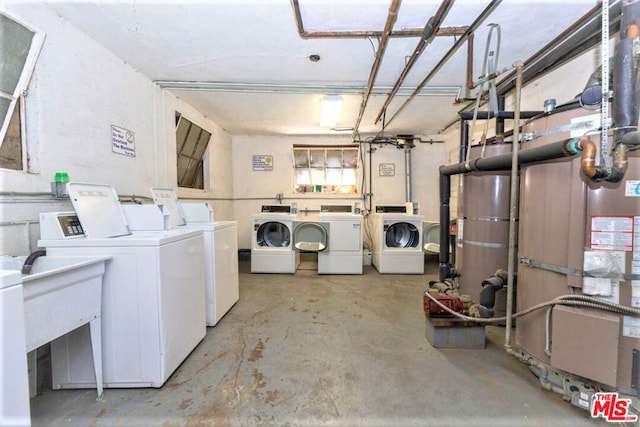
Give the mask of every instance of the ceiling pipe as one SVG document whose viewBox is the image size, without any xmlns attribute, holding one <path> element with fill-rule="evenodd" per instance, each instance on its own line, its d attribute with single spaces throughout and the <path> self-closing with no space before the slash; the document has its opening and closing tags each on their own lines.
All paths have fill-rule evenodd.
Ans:
<svg viewBox="0 0 640 427">
<path fill-rule="evenodd" d="M 466 31 L 455 43 L 423 81 L 418 85 L 412 94 L 400 107 L 395 113 L 387 122 L 385 126 L 391 123 L 400 113 L 418 94 L 435 75 L 466 41 L 471 33 L 475 32 L 477 29 L 500 4 L 503 0 L 492 0 L 490 4 L 486 7 Z M 385 130 L 383 128 L 379 134 L 380 134 Z"/>
<path fill-rule="evenodd" d="M 306 31 L 302 20 L 300 6 L 298 0 L 292 0 L 292 4 L 298 32 L 299 36 L 304 39 L 325 38 L 355 38 L 382 37 L 384 31 L 355 30 L 349 31 Z M 421 37 L 424 30 L 423 28 L 407 28 L 399 30 L 391 31 L 388 37 Z M 455 26 L 451 27 L 443 27 L 437 29 L 435 36 L 455 36 L 462 35 L 466 30 L 467 26 Z"/>
<path fill-rule="evenodd" d="M 443 0 L 436 12 L 436 14 L 430 17 L 425 25 L 420 39 L 395 84 L 384 103 L 375 119 L 374 124 L 378 123 L 385 112 L 392 99 L 393 99 L 410 71 L 427 46 L 432 42 L 436 35 L 437 31 L 449 12 L 455 0 Z"/>
<path fill-rule="evenodd" d="M 580 54 L 600 43 L 601 27 L 600 19 L 602 6 L 597 4 L 577 21 L 528 59 L 524 62 L 523 79 L 523 84 L 529 82 L 543 74 L 559 67 Z M 623 0 L 615 0 L 610 3 L 609 12 L 611 17 L 615 17 L 610 24 L 615 33 L 619 31 L 620 20 Z M 515 72 L 510 72 L 497 86 L 498 94 L 505 94 L 511 91 L 515 86 Z"/>
<path fill-rule="evenodd" d="M 467 46 L 467 65 L 466 70 L 467 68 L 466 79 L 466 94 L 468 95 L 470 90 L 474 88 L 473 75 L 473 67 L 474 45 L 474 40 L 475 36 L 473 32 L 468 35 Z"/>
<path fill-rule="evenodd" d="M 601 22 L 600 24 L 601 6 L 596 5 L 573 24 L 524 62 L 522 81 L 523 86 L 538 77 L 562 65 L 600 43 Z M 619 19 L 622 8 L 622 0 L 614 0 L 610 5 L 610 16 L 618 18 L 610 21 L 611 33 L 619 32 L 620 19 Z M 497 85 L 498 95 L 505 95 L 515 87 L 515 71 L 504 77 Z M 470 102 L 458 111 L 464 112 L 475 104 Z M 459 120 L 454 120 L 446 125 L 440 132 L 456 124 Z M 483 96 L 482 93 L 476 96 Z"/>
<path fill-rule="evenodd" d="M 359 126 L 361 122 L 376 78 L 389 40 L 389 35 L 391 32 L 397 18 L 397 14 L 402 0 L 392 0 L 383 32 L 376 55 L 362 99 L 360 109 L 356 123 L 353 130 L 352 139 L 356 139 L 358 132 Z"/>
</svg>

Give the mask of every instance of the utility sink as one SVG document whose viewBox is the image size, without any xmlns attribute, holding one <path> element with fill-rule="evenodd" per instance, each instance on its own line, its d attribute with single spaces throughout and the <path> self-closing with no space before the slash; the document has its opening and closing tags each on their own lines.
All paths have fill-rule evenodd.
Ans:
<svg viewBox="0 0 640 427">
<path fill-rule="evenodd" d="M 41 256 L 33 262 L 30 274 L 22 274 L 26 344 L 26 351 L 29 352 L 87 323 L 90 325 L 91 337 L 99 398 L 102 394 L 101 311 L 102 287 L 102 279 L 109 256 L 74 257 L 52 256 Z M 0 257 L 0 270 L 21 270 L 27 257 L 5 257 Z"/>
</svg>

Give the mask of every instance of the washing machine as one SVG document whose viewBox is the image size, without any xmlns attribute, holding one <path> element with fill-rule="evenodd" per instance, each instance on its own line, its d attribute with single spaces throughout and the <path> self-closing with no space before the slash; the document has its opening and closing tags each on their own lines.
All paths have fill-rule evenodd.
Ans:
<svg viewBox="0 0 640 427">
<path fill-rule="evenodd" d="M 300 261 L 299 251 L 294 250 L 293 237 L 293 223 L 297 215 L 293 213 L 290 205 L 263 205 L 260 213 L 252 215 L 251 230 L 252 239 L 251 254 L 251 273 L 294 273 Z"/>
<path fill-rule="evenodd" d="M 320 221 L 329 223 L 328 247 L 318 254 L 318 274 L 363 274 L 363 216 L 359 213 L 355 213 L 352 205 L 322 205 L 318 217 Z"/>
<path fill-rule="evenodd" d="M 108 255 L 113 259 L 106 266 L 103 281 L 102 310 L 102 351 L 104 388 L 161 387 L 204 337 L 206 333 L 204 251 L 203 234 L 201 230 L 176 230 L 131 232 L 115 191 L 110 185 L 70 183 L 66 186 L 75 212 L 41 213 L 41 237 L 37 245 L 46 249 L 49 256 Z M 54 389 L 69 388 L 94 388 L 95 384 L 88 328 L 82 327 L 51 343 L 52 385 Z"/>
<path fill-rule="evenodd" d="M 406 205 L 380 205 L 375 207 L 375 211 L 372 215 L 373 227 L 373 244 L 372 263 L 379 273 L 402 274 L 424 274 L 424 256 L 422 244 L 423 220 L 422 215 L 407 214 Z"/>
<path fill-rule="evenodd" d="M 30 408 L 27 364 L 22 281 L 20 271 L 0 270 L 0 347 L 3 351 L 0 355 L 0 400 L 0 425 L 7 426 L 30 426 Z"/>
<path fill-rule="evenodd" d="M 179 203 L 175 190 L 155 187 L 150 190 L 155 204 L 166 208 L 171 217 L 170 222 L 175 228 L 198 229 L 203 232 L 205 251 L 205 266 L 206 324 L 211 327 L 215 326 L 239 299 L 239 282 L 237 230 L 237 221 L 214 221 L 213 209 L 206 203 Z"/>
</svg>

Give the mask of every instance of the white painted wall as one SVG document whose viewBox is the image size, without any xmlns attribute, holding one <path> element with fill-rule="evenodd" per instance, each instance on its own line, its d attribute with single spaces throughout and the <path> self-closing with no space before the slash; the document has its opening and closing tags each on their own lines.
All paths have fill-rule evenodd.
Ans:
<svg viewBox="0 0 640 427">
<path fill-rule="evenodd" d="M 40 212 L 72 210 L 69 200 L 53 200 L 45 194 L 50 192 L 50 183 L 56 171 L 67 171 L 72 181 L 112 184 L 120 195 L 150 196 L 150 187 L 157 185 L 175 187 L 175 123 L 173 118 L 176 109 L 212 132 L 215 155 L 208 158 L 212 184 L 210 191 L 180 190 L 178 196 L 208 199 L 214 207 L 217 219 L 232 219 L 231 201 L 232 191 L 230 167 L 231 161 L 231 139 L 224 131 L 169 93 L 164 93 L 150 80 L 41 4 L 30 2 L 9 4 L 6 8 L 10 14 L 44 31 L 46 38 L 26 98 L 26 133 L 31 167 L 29 172 L 0 170 L 0 214 L 0 255 L 24 255 L 34 249 L 39 236 L 38 217 Z M 135 131 L 135 157 L 129 157 L 111 152 L 111 124 Z M 13 194 L 7 192 L 31 193 L 42 192 L 40 196 Z"/>
<path fill-rule="evenodd" d="M 293 193 L 294 183 L 292 149 L 294 145 L 351 145 L 350 137 L 307 137 L 293 136 L 287 137 L 265 136 L 234 136 L 232 145 L 233 149 L 233 164 L 234 202 L 235 218 L 239 224 L 239 248 L 251 249 L 251 215 L 260 212 L 261 206 L 267 204 L 278 204 L 277 194 L 282 193 L 284 197 L 283 204 L 297 203 L 299 211 L 319 209 L 321 204 L 349 204 L 359 200 L 361 195 L 305 194 L 297 194 Z M 420 203 L 421 213 L 430 219 L 438 219 L 438 170 L 438 166 L 447 161 L 444 144 L 419 144 L 412 152 L 412 200 Z M 373 204 L 405 203 L 405 157 L 404 150 L 389 146 L 374 145 L 372 164 Z M 274 155 L 274 171 L 252 171 L 252 156 L 257 154 Z M 361 146 L 365 151 L 364 169 L 359 164 L 359 183 L 365 171 L 366 178 L 366 192 L 368 192 L 369 172 L 368 144 Z M 379 163 L 393 163 L 395 167 L 395 177 L 379 176 Z"/>
</svg>

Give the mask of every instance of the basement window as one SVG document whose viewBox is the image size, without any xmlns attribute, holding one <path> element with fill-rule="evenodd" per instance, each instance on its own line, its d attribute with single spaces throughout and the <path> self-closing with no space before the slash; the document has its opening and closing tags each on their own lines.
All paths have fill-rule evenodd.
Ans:
<svg viewBox="0 0 640 427">
<path fill-rule="evenodd" d="M 350 146 L 310 146 L 294 145 L 293 150 L 295 183 L 293 192 L 300 193 L 332 193 L 336 194 L 357 193 L 358 148 Z"/>
<path fill-rule="evenodd" d="M 208 145 L 212 134 L 184 117 L 176 112 L 177 121 L 176 132 L 177 164 L 177 175 L 178 187 L 192 188 L 197 189 L 205 189 L 205 165 L 208 164 Z"/>
<path fill-rule="evenodd" d="M 16 20 L 5 13 L 0 13 L 0 77 L 0 168 L 7 169 L 22 170 L 26 168 L 25 141 L 23 134 L 23 109 L 21 105 L 39 53 L 44 40 L 44 33 Z"/>
</svg>

